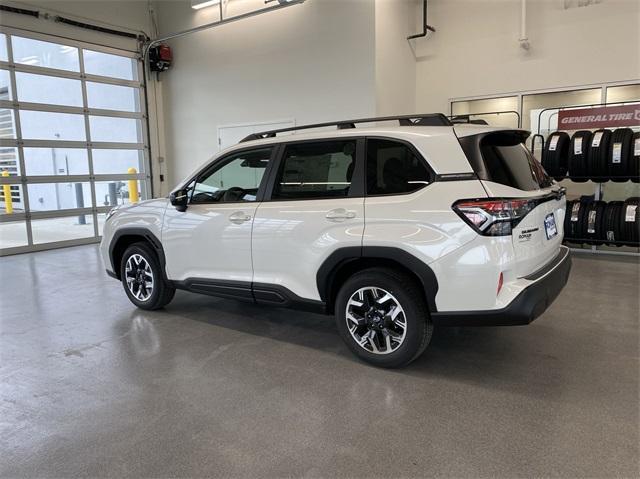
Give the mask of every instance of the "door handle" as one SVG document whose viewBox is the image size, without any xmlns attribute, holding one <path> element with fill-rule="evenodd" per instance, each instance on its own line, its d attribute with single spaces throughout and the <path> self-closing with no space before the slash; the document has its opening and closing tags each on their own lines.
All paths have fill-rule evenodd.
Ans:
<svg viewBox="0 0 640 479">
<path fill-rule="evenodd" d="M 331 221 L 341 221 L 349 219 L 352 219 L 356 217 L 356 212 L 347 210 L 343 208 L 338 208 L 329 211 L 325 216 L 325 218 Z"/>
<path fill-rule="evenodd" d="M 242 211 L 236 211 L 229 216 L 229 221 L 230 221 L 235 224 L 241 224 L 250 220 L 251 220 L 251 216 L 246 214 Z"/>
</svg>

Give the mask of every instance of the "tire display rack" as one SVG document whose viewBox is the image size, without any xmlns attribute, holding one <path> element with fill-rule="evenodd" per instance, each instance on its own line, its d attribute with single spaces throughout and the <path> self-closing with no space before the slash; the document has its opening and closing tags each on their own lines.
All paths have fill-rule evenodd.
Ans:
<svg viewBox="0 0 640 479">
<path fill-rule="evenodd" d="M 608 106 L 638 104 L 634 101 L 543 108 L 538 114 L 538 131 L 531 137 L 530 150 L 533 155 L 539 143 L 542 162 L 550 175 L 558 181 L 568 180 L 575 185 L 589 181 L 595 182 L 593 195 L 582 195 L 574 200 L 568 201 L 565 219 L 565 242 L 573 251 L 640 256 L 640 124 L 622 128 L 610 127 L 562 131 L 549 131 L 546 137 L 541 132 L 541 121 L 543 113 Z M 621 200 L 605 201 L 605 184 L 619 184 L 631 181 L 638 190 L 638 194 Z M 636 251 L 619 251 L 611 249 L 602 249 L 601 246 L 628 247 Z M 569 196 L 573 192 L 569 184 L 566 189 Z M 591 248 L 578 247 L 585 244 Z"/>
</svg>

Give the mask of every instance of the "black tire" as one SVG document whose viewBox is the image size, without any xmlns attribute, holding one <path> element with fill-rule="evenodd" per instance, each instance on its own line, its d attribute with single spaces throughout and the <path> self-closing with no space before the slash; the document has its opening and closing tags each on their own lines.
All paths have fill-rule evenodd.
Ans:
<svg viewBox="0 0 640 479">
<path fill-rule="evenodd" d="M 567 216 L 565 224 L 565 239 L 570 242 L 580 244 L 584 242 L 583 232 L 582 232 L 584 221 L 585 211 L 586 213 L 589 201 L 581 197 L 581 199 L 572 201 L 567 205 L 566 216 Z"/>
<path fill-rule="evenodd" d="M 560 181 L 567 176 L 567 164 L 569 152 L 570 138 L 566 132 L 554 132 L 550 134 L 545 143 L 542 159 L 542 165 L 549 175 Z"/>
<path fill-rule="evenodd" d="M 614 201 L 607 203 L 604 213 L 604 219 L 603 223 L 604 231 L 604 236 L 606 244 L 619 247 L 622 240 L 621 238 L 620 225 L 620 216 L 622 209 L 623 201 Z"/>
<path fill-rule="evenodd" d="M 416 282 L 406 275 L 392 269 L 384 268 L 370 268 L 354 274 L 344 284 L 338 293 L 335 305 L 337 327 L 345 343 L 354 354 L 363 360 L 378 367 L 395 368 L 405 366 L 421 355 L 431 340 L 433 330 L 433 326 L 423 292 Z M 361 346 L 356 340 L 349 329 L 347 321 L 347 309 L 349 301 L 361 289 L 371 288 L 376 288 L 392 295 L 392 302 L 397 301 L 403 311 L 405 330 L 404 339 L 391 352 L 379 354 L 372 352 L 370 343 L 365 341 L 365 346 Z M 372 328 L 376 336 L 372 341 L 382 348 L 381 338 L 386 336 L 373 325 L 373 320 L 367 319 L 364 313 L 361 317 L 370 327 L 365 324 L 358 326 L 350 322 L 354 329 L 354 334 L 366 335 Z M 389 315 L 385 313 L 377 316 L 377 319 L 384 318 L 380 323 L 392 327 Z M 362 312 L 372 304 L 364 298 Z M 375 310 L 371 315 L 376 319 Z"/>
<path fill-rule="evenodd" d="M 629 173 L 632 181 L 636 183 L 640 182 L 640 131 L 634 133 L 633 138 L 632 149 L 630 157 Z"/>
<path fill-rule="evenodd" d="M 587 172 L 587 165 L 589 160 L 589 156 L 592 136 L 592 132 L 588 130 L 582 130 L 574 133 L 572 137 L 569 149 L 568 170 L 568 176 L 575 182 L 584 182 L 588 181 Z"/>
<path fill-rule="evenodd" d="M 622 240 L 626 244 L 632 246 L 639 246 L 640 236 L 640 198 L 629 198 L 623 203 L 620 218 L 620 227 Z"/>
<path fill-rule="evenodd" d="M 620 128 L 613 131 L 611 138 L 610 146 L 608 154 L 608 174 L 613 182 L 624 182 L 628 181 L 631 174 L 630 167 L 633 151 L 633 139 L 634 133 L 632 129 L 628 128 Z"/>
<path fill-rule="evenodd" d="M 141 242 L 132 245 L 127 248 L 122 257 L 120 268 L 121 280 L 125 291 L 131 302 L 139 308 L 147 310 L 154 310 L 159 309 L 165 306 L 173 299 L 175 292 L 175 288 L 164 279 L 164 272 L 156 254 L 147 243 Z M 148 297 L 143 297 L 148 293 L 148 289 L 144 286 L 141 283 L 149 278 L 144 275 L 144 271 L 136 265 L 136 257 L 139 261 L 140 256 L 148 264 L 152 277 L 152 284 L 151 291 Z M 131 265 L 135 271 L 136 285 L 132 285 L 133 292 L 128 285 L 128 278 L 134 277 L 132 274 L 127 272 L 127 262 L 132 259 Z M 135 293 L 139 293 L 141 297 L 136 297 Z"/>
<path fill-rule="evenodd" d="M 604 239 L 604 229 L 603 225 L 604 215 L 604 210 L 607 204 L 603 201 L 593 201 L 587 204 L 582 217 L 583 221 L 581 226 L 582 230 L 582 237 L 587 244 L 600 244 Z"/>
<path fill-rule="evenodd" d="M 588 176 L 595 182 L 601 183 L 609 180 L 608 173 L 608 158 L 611 139 L 611 131 L 606 129 L 599 129 L 594 132 L 591 140 L 588 161 Z"/>
</svg>

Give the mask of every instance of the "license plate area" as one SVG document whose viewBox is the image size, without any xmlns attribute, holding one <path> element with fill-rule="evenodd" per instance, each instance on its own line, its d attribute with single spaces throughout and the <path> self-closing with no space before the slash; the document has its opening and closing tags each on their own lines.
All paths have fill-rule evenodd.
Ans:
<svg viewBox="0 0 640 479">
<path fill-rule="evenodd" d="M 554 213 L 547 214 L 544 220 L 544 223 L 547 240 L 550 240 L 558 234 Z"/>
</svg>

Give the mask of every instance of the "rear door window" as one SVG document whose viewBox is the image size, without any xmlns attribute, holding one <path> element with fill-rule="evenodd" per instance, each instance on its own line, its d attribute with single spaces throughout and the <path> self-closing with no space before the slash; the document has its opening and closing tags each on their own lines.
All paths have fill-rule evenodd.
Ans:
<svg viewBox="0 0 640 479">
<path fill-rule="evenodd" d="M 350 191 L 356 158 L 356 141 L 352 140 L 340 141 L 307 142 L 287 145 L 282 158 L 271 199 L 276 200 L 333 198 L 347 197 Z"/>
</svg>

